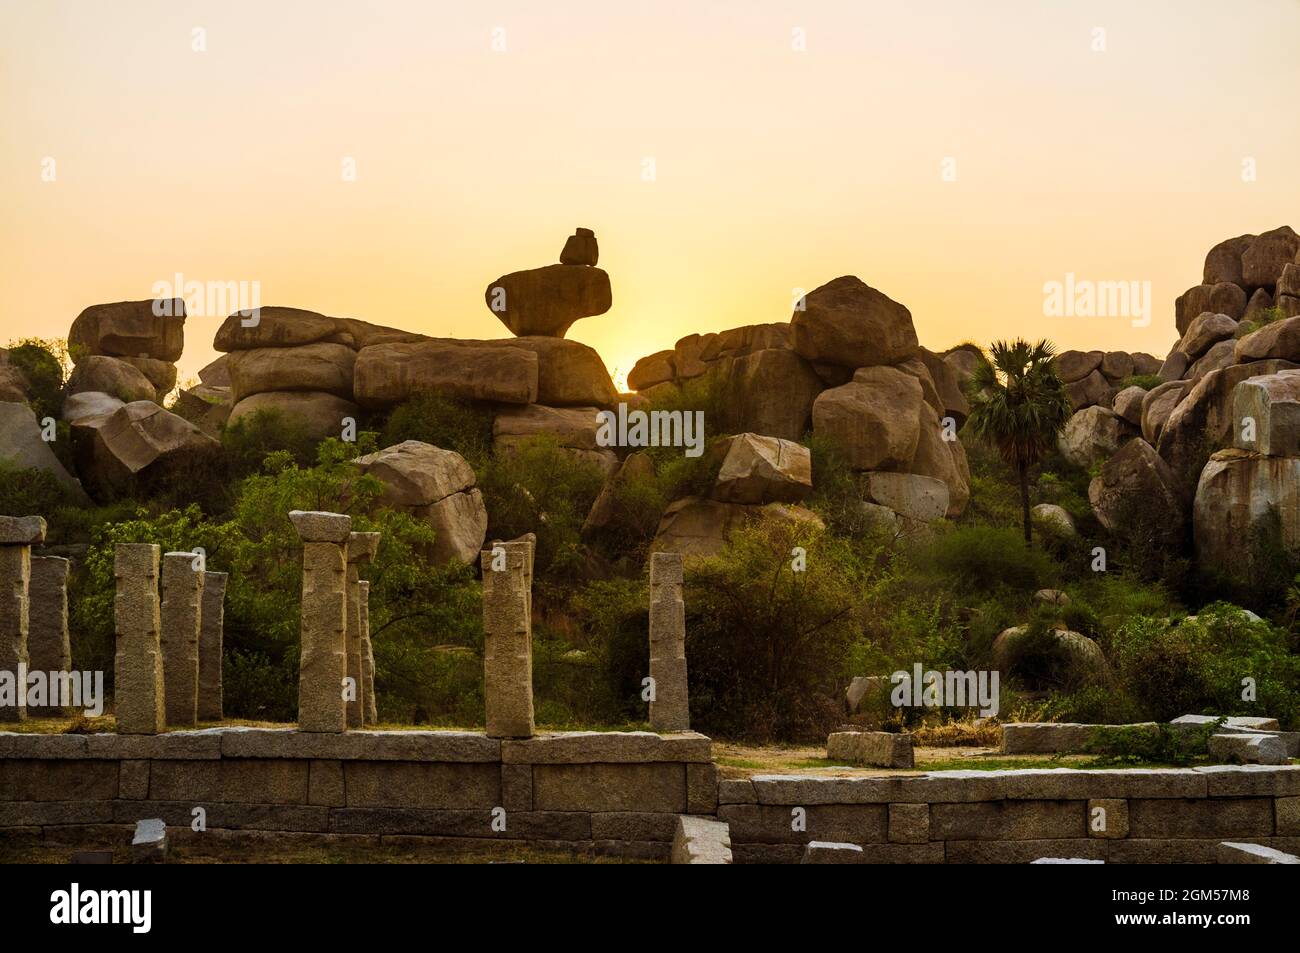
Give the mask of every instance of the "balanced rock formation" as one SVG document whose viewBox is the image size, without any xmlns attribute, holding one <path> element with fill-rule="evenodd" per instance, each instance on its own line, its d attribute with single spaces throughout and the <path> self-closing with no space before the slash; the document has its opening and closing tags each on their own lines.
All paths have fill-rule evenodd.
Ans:
<svg viewBox="0 0 1300 953">
<path fill-rule="evenodd" d="M 573 323 L 580 319 L 605 313 L 612 307 L 612 293 L 608 274 L 595 266 L 599 251 L 594 233 L 581 227 L 565 244 L 558 264 L 503 275 L 487 287 L 484 298 L 488 307 L 516 336 L 546 336 L 562 338 Z"/>
<path fill-rule="evenodd" d="M 177 375 L 175 363 L 183 353 L 184 341 L 185 305 L 183 299 L 158 299 L 96 305 L 86 308 L 74 321 L 68 335 L 69 351 L 76 366 L 68 382 L 68 393 L 105 392 L 125 401 L 146 400 L 160 402 L 175 386 Z"/>
</svg>

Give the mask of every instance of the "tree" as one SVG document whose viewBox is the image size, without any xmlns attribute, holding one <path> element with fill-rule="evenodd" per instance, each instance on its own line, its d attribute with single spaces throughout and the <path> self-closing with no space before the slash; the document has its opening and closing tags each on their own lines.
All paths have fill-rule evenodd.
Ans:
<svg viewBox="0 0 1300 953">
<path fill-rule="evenodd" d="M 1032 344 L 1018 338 L 1015 342 L 996 341 L 991 346 L 991 362 L 987 356 L 977 365 L 966 387 L 972 408 L 964 429 L 996 446 L 1004 459 L 1016 472 L 1021 494 L 1024 539 L 1027 545 L 1032 545 L 1029 493 L 1029 472 L 1052 446 L 1071 415 L 1072 407 L 1064 387 L 1053 366 L 1054 345 L 1044 339 Z"/>
</svg>

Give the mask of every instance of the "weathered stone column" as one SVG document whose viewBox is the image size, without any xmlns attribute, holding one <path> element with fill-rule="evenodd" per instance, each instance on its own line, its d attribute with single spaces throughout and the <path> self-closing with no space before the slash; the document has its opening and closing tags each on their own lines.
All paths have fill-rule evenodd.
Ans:
<svg viewBox="0 0 1300 953">
<path fill-rule="evenodd" d="M 29 611 L 29 596 L 31 565 L 31 544 L 45 541 L 46 521 L 40 517 L 24 517 L 0 517 L 0 673 L 10 673 L 5 679 L 13 679 L 0 698 L 0 723 L 22 721 L 27 717 L 26 702 L 26 670 L 28 665 Z"/>
<path fill-rule="evenodd" d="M 154 544 L 120 543 L 115 546 L 115 652 L 114 701 L 118 734 L 157 734 L 165 727 L 165 710 L 159 593 L 160 547 Z"/>
<path fill-rule="evenodd" d="M 528 538 L 509 542 L 497 542 L 481 553 L 483 589 L 486 731 L 490 738 L 530 738 L 534 730 L 531 647 L 531 584 L 534 542 Z"/>
<path fill-rule="evenodd" d="M 372 642 L 370 636 L 369 609 L 369 599 L 370 583 L 366 580 L 359 581 L 362 652 L 362 667 L 365 705 L 364 724 L 377 724 L 377 699 L 375 693 L 375 665 Z"/>
<path fill-rule="evenodd" d="M 381 534 L 376 532 L 352 532 L 349 536 L 347 578 L 348 590 L 347 629 L 347 673 L 355 686 L 355 697 L 347 703 L 347 724 L 350 729 L 363 727 L 366 707 L 362 633 L 361 600 L 359 566 L 370 563 L 376 554 Z"/>
<path fill-rule="evenodd" d="M 71 561 L 61 557 L 31 557 L 29 598 L 28 668 L 32 671 L 69 673 L 72 667 L 68 621 L 67 583 Z M 29 708 L 29 716 L 60 716 L 71 710 L 58 706 L 58 700 L 51 696 L 46 707 Z M 58 690 L 57 683 L 48 687 L 52 694 Z"/>
<path fill-rule="evenodd" d="M 196 555 L 191 552 L 167 552 L 162 557 L 161 641 L 163 660 L 167 726 L 194 727 L 197 723 L 199 667 L 199 649 L 204 572 L 196 567 Z"/>
<path fill-rule="evenodd" d="M 342 732 L 346 730 L 347 716 L 343 687 L 347 671 L 346 632 L 347 604 L 347 546 L 350 534 L 351 518 L 342 514 L 308 511 L 292 511 L 288 515 L 303 542 L 303 586 L 302 590 L 299 703 L 299 730 L 306 732 Z"/>
<path fill-rule="evenodd" d="M 651 557 L 649 621 L 650 653 L 650 676 L 653 680 L 654 694 L 649 706 L 649 719 L 654 731 L 683 731 L 689 729 L 689 701 L 685 652 L 685 612 L 682 594 L 683 580 L 682 556 L 678 553 L 653 553 Z"/>
<path fill-rule="evenodd" d="M 223 719 L 223 687 L 222 676 L 224 629 L 224 598 L 228 577 L 228 573 L 205 571 L 202 596 L 199 654 L 198 715 L 199 721 L 219 721 Z"/>
</svg>

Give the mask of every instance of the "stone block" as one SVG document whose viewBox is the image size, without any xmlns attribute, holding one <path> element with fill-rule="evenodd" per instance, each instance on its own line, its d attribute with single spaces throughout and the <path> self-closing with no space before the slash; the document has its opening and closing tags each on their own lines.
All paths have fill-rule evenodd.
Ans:
<svg viewBox="0 0 1300 953">
<path fill-rule="evenodd" d="M 1278 835 L 1300 835 L 1300 797 L 1293 796 L 1276 798 L 1274 802 L 1275 810 L 1275 830 Z"/>
<path fill-rule="evenodd" d="M 338 735 L 304 732 L 291 729 L 228 727 L 219 730 L 220 754 L 228 758 L 302 758 L 383 761 L 468 762 L 501 762 L 502 743 L 477 732 L 449 731 L 387 731 L 365 730 Z"/>
<path fill-rule="evenodd" d="M 417 763 L 382 761 L 346 761 L 344 765 L 347 807 L 399 807 L 441 809 L 491 809 L 502 805 L 501 792 L 501 771 L 497 765 L 484 763 Z M 535 796 L 535 805 L 545 808 Z"/>
<path fill-rule="evenodd" d="M 168 552 L 162 556 L 161 641 L 163 661 L 166 722 L 168 726 L 194 727 L 197 722 L 200 629 L 204 573 L 196 568 L 197 557 L 191 552 Z"/>
<path fill-rule="evenodd" d="M 949 771 L 917 776 L 858 778 L 807 776 L 756 775 L 750 779 L 759 804 L 790 805 L 837 804 L 968 802 L 1000 800 L 1004 796 L 1002 780 L 995 772 L 971 771 Z"/>
<path fill-rule="evenodd" d="M 137 821 L 131 844 L 131 858 L 133 863 L 140 864 L 162 863 L 166 862 L 168 845 L 166 826 L 161 819 L 147 819 Z"/>
<path fill-rule="evenodd" d="M 1210 757 L 1218 761 L 1241 764 L 1281 765 L 1287 762 L 1287 754 L 1286 747 L 1281 739 L 1270 735 L 1216 734 L 1208 738 L 1207 749 Z"/>
<path fill-rule="evenodd" d="M 1099 798 L 1087 800 L 1087 813 L 1088 835 L 1093 838 L 1116 839 L 1127 837 L 1129 832 L 1128 801 L 1124 799 Z"/>
<path fill-rule="evenodd" d="M 72 666 L 68 620 L 67 584 L 70 560 L 59 557 L 31 557 L 30 564 L 28 646 L 28 666 L 30 671 L 51 672 L 69 672 Z M 58 699 L 49 699 L 50 705 L 29 708 L 28 715 L 35 717 L 57 716 L 66 712 L 54 703 Z"/>
<path fill-rule="evenodd" d="M 858 765 L 876 766 L 909 769 L 914 767 L 913 739 L 911 733 L 869 732 L 836 732 L 828 736 L 827 755 L 830 760 L 847 762 Z"/>
<path fill-rule="evenodd" d="M 31 565 L 29 545 L 6 544 L 0 546 L 0 672 L 10 673 L 17 687 L 17 675 L 29 662 L 29 596 Z M 14 697 L 0 702 L 0 723 L 24 721 L 27 717 L 25 691 L 15 691 Z M 0 521 L 16 519 L 11 517 L 0 517 Z"/>
<path fill-rule="evenodd" d="M 349 541 L 351 530 L 351 517 L 341 514 L 316 511 L 292 511 L 287 515 L 303 543 L 328 543 L 341 546 Z"/>
<path fill-rule="evenodd" d="M 910 844 L 927 843 L 930 838 L 930 807 L 926 804 L 897 803 L 888 805 L 888 838 L 890 842 Z"/>
<path fill-rule="evenodd" d="M 501 764 L 501 792 L 502 806 L 508 811 L 531 811 L 533 807 L 533 791 L 532 766 L 524 764 Z"/>
<path fill-rule="evenodd" d="M 1300 765 L 1265 766 L 1260 764 L 1239 766 L 1208 766 L 1194 769 L 1208 778 L 1208 797 L 1241 797 L 1264 796 L 1279 797 L 1300 795 Z"/>
<path fill-rule="evenodd" d="M 0 732 L 0 759 L 66 759 L 86 757 L 87 744 L 85 735 L 6 732 Z"/>
<path fill-rule="evenodd" d="M 497 738 L 528 738 L 534 733 L 532 685 L 531 606 L 532 543 L 528 540 L 493 544 L 492 548 L 482 552 L 482 596 L 483 604 L 486 735 Z"/>
<path fill-rule="evenodd" d="M 346 636 L 347 587 L 345 549 L 336 542 L 308 541 L 303 546 L 303 581 L 301 611 L 301 643 L 298 723 L 300 731 L 330 733 L 346 730 L 346 704 L 343 692 L 343 680 L 347 673 Z"/>
<path fill-rule="evenodd" d="M 1266 846 L 1235 842 L 1221 842 L 1216 849 L 1217 863 L 1224 864 L 1300 865 L 1300 857 Z"/>
<path fill-rule="evenodd" d="M 671 864 L 729 864 L 733 862 L 728 825 L 713 819 L 683 815 L 678 817 L 672 844 Z"/>
<path fill-rule="evenodd" d="M 190 760 L 218 760 L 221 756 L 221 729 L 200 729 L 200 730 L 168 732 L 160 735 L 91 734 L 85 737 L 87 756 L 92 758 L 107 759 Z"/>
<path fill-rule="evenodd" d="M 930 806 L 930 837 L 937 840 L 1039 840 L 1086 837 L 1084 802 L 1079 801 L 1004 801 L 961 804 L 938 803 Z M 1040 851 L 1036 856 L 1048 856 Z"/>
<path fill-rule="evenodd" d="M 539 810 L 609 812 L 659 812 L 682 813 L 686 810 L 686 782 L 684 764 L 536 764 L 533 776 L 534 807 Z"/>
<path fill-rule="evenodd" d="M 706 736 L 691 732 L 662 735 L 652 732 L 568 732 L 539 736 L 526 740 L 506 740 L 501 742 L 501 761 L 508 763 L 557 764 L 675 762 L 707 763 L 711 761 L 711 741 Z"/>
<path fill-rule="evenodd" d="M 343 763 L 338 760 L 313 760 L 309 762 L 308 787 L 308 803 L 312 805 L 335 807 L 340 807 L 346 805 Z"/>
<path fill-rule="evenodd" d="M 119 764 L 118 798 L 133 800 L 142 800 L 148 797 L 150 770 L 150 762 L 146 760 L 122 760 Z"/>
<path fill-rule="evenodd" d="M 1084 839 L 973 840 L 948 840 L 945 845 L 946 862 L 952 864 L 1028 864 L 1042 857 L 1066 857 L 1099 860 L 1105 860 L 1109 846 L 1112 842 Z"/>
<path fill-rule="evenodd" d="M 1269 798 L 1229 798 L 1225 799 L 1164 799 L 1158 800 L 1134 799 L 1129 801 L 1129 836 L 1135 838 L 1218 838 L 1268 836 L 1274 833 L 1273 801 Z"/>
<path fill-rule="evenodd" d="M 718 790 L 718 800 L 720 804 L 748 804 L 757 803 L 757 797 L 752 782 L 747 778 L 739 779 L 720 779 Z"/>
<path fill-rule="evenodd" d="M 47 527 L 45 519 L 39 516 L 0 516 L 0 546 L 30 546 L 43 543 L 46 537 Z"/>
<path fill-rule="evenodd" d="M 591 814 L 591 837 L 597 840 L 628 841 L 672 841 L 677 827 L 677 815 L 669 813 L 604 812 Z"/>
<path fill-rule="evenodd" d="M 1188 798 L 1206 797 L 1208 785 L 1204 775 L 1192 769 L 1149 769 L 1083 770 L 1059 768 L 1055 769 L 1025 769 L 997 772 L 1007 799 L 1058 800 L 1102 798 L 1108 799 L 1136 797 L 1155 798 L 1165 797 Z"/>
<path fill-rule="evenodd" d="M 160 760 L 151 763 L 149 800 L 187 802 L 191 804 L 224 803 L 267 804 L 306 804 L 308 800 L 308 761 L 253 760 L 235 761 L 198 761 Z"/>
<path fill-rule="evenodd" d="M 224 718 L 222 673 L 224 633 L 224 600 L 228 577 L 227 573 L 209 571 L 204 573 L 199 651 L 198 715 L 199 721 L 220 721 Z"/>
<path fill-rule="evenodd" d="M 811 840 L 846 842 L 862 844 L 887 842 L 888 836 L 888 804 L 836 804 L 779 806 L 758 804 L 754 805 L 719 805 L 718 817 L 730 824 L 734 840 L 738 843 L 805 843 Z"/>
<path fill-rule="evenodd" d="M 150 544 L 118 543 L 114 549 L 115 596 L 114 611 L 116 637 L 114 671 L 114 706 L 118 733 L 156 735 L 165 726 L 165 710 L 159 593 L 159 546 Z"/>
<path fill-rule="evenodd" d="M 712 764 L 696 764 L 686 764 L 687 802 L 687 812 L 693 814 L 715 814 L 718 803 L 718 786 L 717 767 Z"/>
<path fill-rule="evenodd" d="M 0 801 L 87 801 L 112 799 L 117 797 L 119 772 L 117 763 L 82 760 L 57 761 L 51 760 L 23 760 L 13 759 L 0 761 Z"/>
<path fill-rule="evenodd" d="M 818 841 L 812 841 L 805 846 L 801 864 L 856 864 L 865 863 L 863 848 L 855 844 Z"/>
</svg>

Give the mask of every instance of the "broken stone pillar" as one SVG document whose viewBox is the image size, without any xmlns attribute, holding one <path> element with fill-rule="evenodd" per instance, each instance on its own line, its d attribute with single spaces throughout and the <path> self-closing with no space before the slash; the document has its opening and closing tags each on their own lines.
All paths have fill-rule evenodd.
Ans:
<svg viewBox="0 0 1300 953">
<path fill-rule="evenodd" d="M 491 548 L 482 552 L 486 735 L 496 738 L 527 738 L 534 733 L 531 644 L 531 581 L 535 537 L 530 534 L 523 539 L 509 542 L 494 542 Z"/>
<path fill-rule="evenodd" d="M 197 723 L 199 668 L 199 650 L 204 572 L 197 567 L 198 558 L 193 552 L 168 552 L 162 556 L 161 642 L 163 662 L 167 726 L 194 727 Z"/>
<path fill-rule="evenodd" d="M 115 647 L 114 702 L 118 734 L 156 734 L 163 730 L 165 723 L 165 709 L 159 592 L 160 547 L 154 544 L 136 543 L 120 543 L 115 545 Z"/>
<path fill-rule="evenodd" d="M 46 521 L 40 517 L 0 517 L 0 673 L 10 673 L 0 677 L 10 684 L 0 683 L 0 723 L 23 721 L 27 716 L 25 671 L 28 665 L 29 611 L 29 596 L 31 565 L 31 544 L 45 541 Z"/>
<path fill-rule="evenodd" d="M 299 730 L 306 732 L 344 732 L 347 725 L 347 712 L 344 697 L 344 680 L 347 675 L 346 627 L 347 611 L 347 546 L 350 535 L 351 518 L 343 514 L 309 511 L 292 511 L 288 515 L 303 542 L 303 584 L 302 588 L 299 704 Z"/>
<path fill-rule="evenodd" d="M 359 583 L 360 600 L 359 605 L 361 626 L 363 686 L 365 706 L 363 724 L 377 724 L 377 701 L 375 693 L 375 666 L 373 650 L 370 635 L 369 610 L 369 598 L 370 582 L 362 579 Z"/>
<path fill-rule="evenodd" d="M 199 721 L 219 721 L 223 719 L 223 686 L 222 677 L 224 626 L 224 599 L 228 573 L 205 571 L 202 592 L 199 656 L 198 717 Z"/>
<path fill-rule="evenodd" d="M 689 729 L 689 703 L 685 649 L 685 614 L 683 596 L 683 566 L 681 553 L 658 552 L 651 555 L 649 621 L 650 671 L 654 692 L 649 705 L 649 719 L 654 731 L 684 731 Z"/>
<path fill-rule="evenodd" d="M 349 536 L 347 577 L 348 591 L 347 630 L 346 638 L 347 652 L 347 674 L 354 688 L 353 697 L 347 701 L 347 724 L 350 729 L 363 727 L 366 708 L 365 685 L 363 666 L 364 649 L 362 638 L 361 596 L 358 566 L 370 563 L 376 554 L 381 534 L 376 532 L 352 532 Z"/>
<path fill-rule="evenodd" d="M 29 597 L 28 668 L 32 671 L 67 673 L 72 667 L 68 621 L 67 583 L 71 561 L 61 557 L 31 557 Z M 49 690 L 51 694 L 46 707 L 28 709 L 30 716 L 56 717 L 68 713 L 69 709 L 59 707 L 59 700 L 52 695 L 58 691 L 57 683 L 50 683 Z"/>
</svg>

